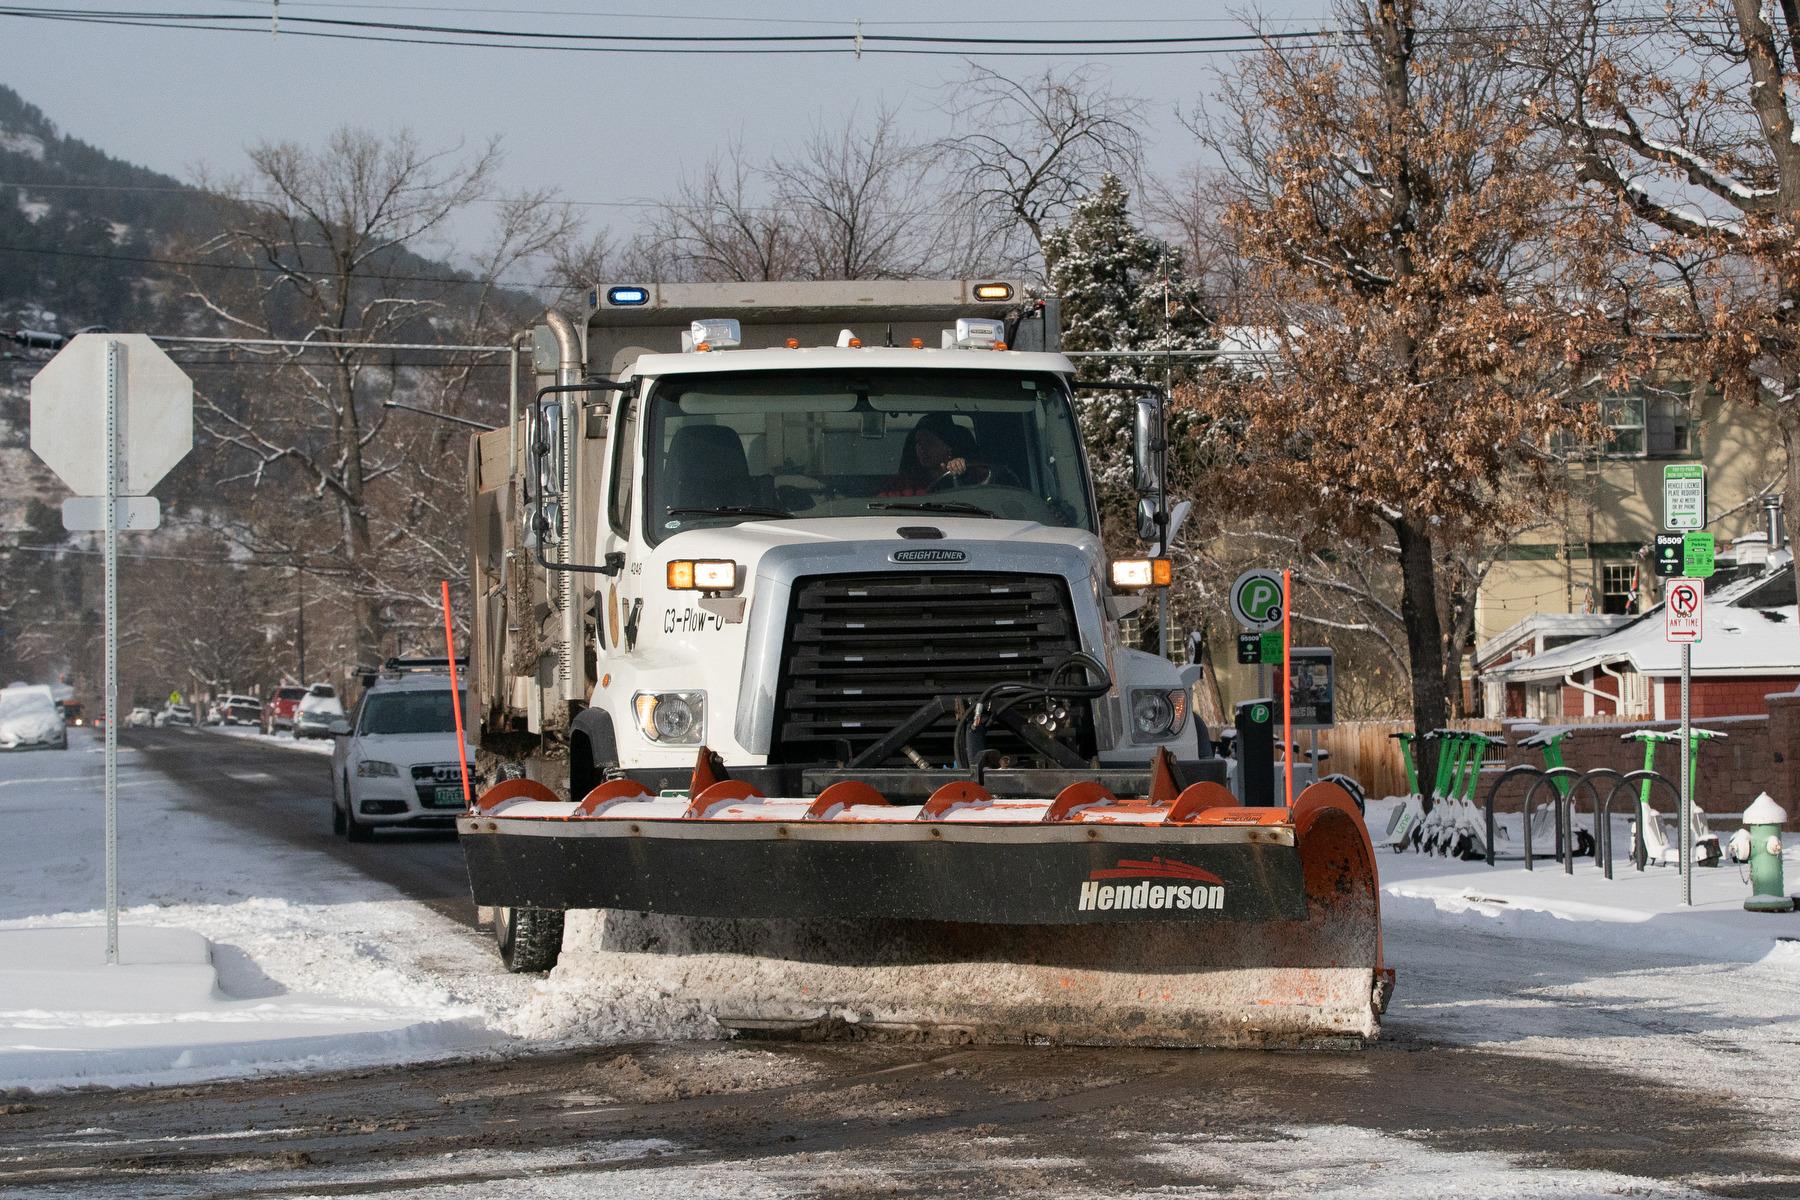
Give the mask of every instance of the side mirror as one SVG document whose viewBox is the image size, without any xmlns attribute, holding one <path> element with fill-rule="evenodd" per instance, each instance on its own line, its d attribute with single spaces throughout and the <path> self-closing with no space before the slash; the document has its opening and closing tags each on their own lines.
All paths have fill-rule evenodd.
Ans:
<svg viewBox="0 0 1800 1200">
<path fill-rule="evenodd" d="M 351 727 L 347 720 L 339 719 L 331 722 L 328 728 L 330 734 L 334 737 L 348 736 L 351 732 Z"/>
<path fill-rule="evenodd" d="M 1164 433 L 1162 397 L 1158 395 L 1140 395 L 1136 401 L 1133 445 L 1135 490 L 1142 495 L 1160 494 L 1163 489 L 1163 459 L 1166 447 Z"/>
</svg>

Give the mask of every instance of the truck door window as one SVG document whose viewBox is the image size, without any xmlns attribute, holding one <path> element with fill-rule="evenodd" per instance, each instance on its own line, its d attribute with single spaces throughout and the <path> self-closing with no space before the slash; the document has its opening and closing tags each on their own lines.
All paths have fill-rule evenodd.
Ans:
<svg viewBox="0 0 1800 1200">
<path fill-rule="evenodd" d="M 608 505 L 609 520 L 613 531 L 621 537 L 628 536 L 631 507 L 631 494 L 635 473 L 637 409 L 635 400 L 628 394 L 620 398 L 619 425 L 613 446 L 612 483 Z"/>
</svg>

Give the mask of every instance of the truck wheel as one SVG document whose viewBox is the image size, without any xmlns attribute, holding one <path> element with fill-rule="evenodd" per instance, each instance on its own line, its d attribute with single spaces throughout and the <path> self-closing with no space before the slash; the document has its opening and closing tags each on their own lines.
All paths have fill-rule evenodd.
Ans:
<svg viewBox="0 0 1800 1200">
<path fill-rule="evenodd" d="M 565 913 L 555 909 L 496 907 L 494 911 L 493 930 L 501 959 L 509 971 L 515 973 L 546 972 L 555 966 L 560 953 Z"/>
</svg>

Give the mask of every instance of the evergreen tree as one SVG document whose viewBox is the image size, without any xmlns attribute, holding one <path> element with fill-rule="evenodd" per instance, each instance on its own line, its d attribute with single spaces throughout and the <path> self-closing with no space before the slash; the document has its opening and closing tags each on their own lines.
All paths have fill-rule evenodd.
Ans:
<svg viewBox="0 0 1800 1200">
<path fill-rule="evenodd" d="M 1211 317 L 1197 284 L 1186 276 L 1178 251 L 1134 224 L 1129 211 L 1129 193 L 1117 176 L 1104 174 L 1097 190 L 1078 203 L 1069 223 L 1046 234 L 1044 248 L 1051 292 L 1061 298 L 1062 346 L 1067 351 L 1188 351 L 1210 349 Z M 1116 537 L 1135 533 L 1136 496 L 1132 489 L 1131 453 L 1134 395 L 1117 392 L 1082 392 L 1081 414 L 1103 512 Z M 1079 379 L 1173 383 L 1191 377 L 1202 361 L 1190 357 L 1161 360 L 1138 358 L 1091 358 L 1080 360 Z M 1198 450 L 1199 438 L 1190 413 L 1170 413 L 1170 475 L 1180 475 L 1177 460 Z"/>
</svg>

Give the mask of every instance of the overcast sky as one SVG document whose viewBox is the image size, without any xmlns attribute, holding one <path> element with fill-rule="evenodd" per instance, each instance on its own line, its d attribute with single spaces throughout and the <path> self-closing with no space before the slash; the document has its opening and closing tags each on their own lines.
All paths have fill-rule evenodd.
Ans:
<svg viewBox="0 0 1800 1200">
<path fill-rule="evenodd" d="M 226 175 L 243 169 L 242 147 L 262 137 L 316 144 L 335 126 L 354 123 L 381 131 L 412 127 L 432 146 L 503 134 L 511 185 L 558 187 L 596 225 L 627 235 L 643 214 L 630 203 L 668 195 L 684 169 L 692 171 L 734 135 L 752 151 L 792 143 L 819 122 L 837 126 L 851 109 L 898 108 L 908 132 L 930 137 L 946 132 L 945 87 L 965 71 L 957 56 L 817 54 L 607 54 L 381 44 L 303 37 L 293 19 L 308 16 L 583 33 L 843 33 L 857 15 L 842 4 L 810 0 L 757 6 L 681 0 L 664 7 L 641 0 L 524 0 L 517 7 L 473 0 L 365 0 L 361 3 L 280 3 L 287 27 L 273 38 L 267 28 L 268 0 L 159 0 L 86 0 L 83 8 L 202 11 L 263 16 L 252 33 L 124 28 L 0 17 L 0 54 L 7 82 L 69 133 L 128 160 L 186 179 L 202 164 Z M 975 5 L 918 0 L 863 13 L 865 32 L 1077 37 L 1204 36 L 1243 31 L 1245 11 L 1168 0 L 1106 4 L 1107 18 L 1096 21 L 1094 0 Z M 1217 55 L 1094 58 L 1119 90 L 1145 98 L 1150 168 L 1171 175 L 1199 156 L 1173 115 L 1212 89 Z M 1256 8 L 1271 29 L 1318 27 L 1327 0 L 1269 0 Z M 1065 59 L 993 57 L 981 60 L 1012 75 L 1032 74 Z"/>
</svg>

